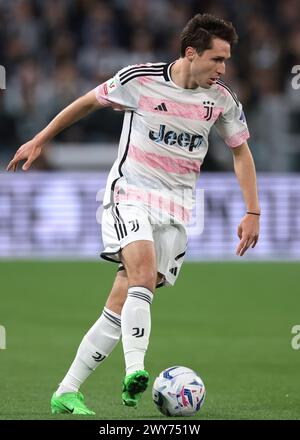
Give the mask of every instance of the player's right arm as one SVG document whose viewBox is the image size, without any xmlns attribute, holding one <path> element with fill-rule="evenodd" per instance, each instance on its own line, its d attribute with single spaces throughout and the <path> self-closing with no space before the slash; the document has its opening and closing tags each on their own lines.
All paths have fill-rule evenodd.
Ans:
<svg viewBox="0 0 300 440">
<path fill-rule="evenodd" d="M 92 90 L 76 100 L 64 109 L 40 132 L 32 139 L 21 146 L 17 151 L 7 167 L 7 171 L 11 170 L 16 171 L 18 165 L 20 161 L 25 160 L 25 162 L 22 168 L 25 171 L 29 169 L 31 165 L 41 153 L 43 147 L 59 133 L 65 129 L 90 113 L 100 108 L 108 106 L 104 101 L 99 101 L 96 96 L 94 90 Z"/>
<path fill-rule="evenodd" d="M 56 135 L 88 114 L 100 108 L 111 107 L 115 109 L 124 110 L 128 109 L 133 110 L 137 108 L 139 96 L 140 84 L 139 79 L 145 69 L 139 66 L 129 66 L 121 70 L 112 78 L 101 84 L 69 105 L 63 110 L 40 132 L 31 140 L 20 147 L 17 151 L 14 157 L 7 166 L 7 171 L 11 170 L 16 171 L 19 161 L 26 160 L 22 168 L 26 172 L 36 158 L 40 155 L 42 150 L 46 143 L 53 139 Z"/>
</svg>

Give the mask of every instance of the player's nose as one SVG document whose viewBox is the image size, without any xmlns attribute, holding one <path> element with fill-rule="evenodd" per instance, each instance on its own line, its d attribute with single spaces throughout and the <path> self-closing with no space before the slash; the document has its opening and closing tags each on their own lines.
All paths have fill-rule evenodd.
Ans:
<svg viewBox="0 0 300 440">
<path fill-rule="evenodd" d="M 218 66 L 217 71 L 218 75 L 224 75 L 226 70 L 225 63 L 224 61 L 222 64 L 221 62 Z"/>
</svg>

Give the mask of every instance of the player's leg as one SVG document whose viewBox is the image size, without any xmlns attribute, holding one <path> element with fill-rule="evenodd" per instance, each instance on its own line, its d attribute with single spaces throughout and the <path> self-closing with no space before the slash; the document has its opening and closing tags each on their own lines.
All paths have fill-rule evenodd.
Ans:
<svg viewBox="0 0 300 440">
<path fill-rule="evenodd" d="M 102 235 L 104 246 L 104 250 L 101 255 L 105 259 L 117 261 L 121 260 L 125 267 L 129 285 L 128 294 L 121 315 L 122 337 L 126 369 L 126 376 L 124 382 L 123 400 L 125 404 L 136 406 L 140 387 L 144 390 L 149 379 L 148 374 L 144 370 L 144 359 L 148 344 L 150 332 L 150 307 L 156 280 L 156 263 L 153 242 L 153 227 L 150 222 L 148 210 L 140 204 L 121 204 L 109 206 L 103 213 L 102 224 Z M 132 373 L 133 377 L 127 380 Z"/>
<path fill-rule="evenodd" d="M 121 336 L 121 318 L 120 314 L 127 295 L 128 287 L 128 281 L 126 276 L 126 272 L 123 270 L 118 272 L 111 291 L 103 311 L 100 317 L 90 329 L 84 337 L 79 347 L 75 358 L 70 368 L 53 397 L 51 401 L 52 413 L 70 412 L 82 414 L 95 414 L 87 408 L 82 400 L 83 396 L 79 392 L 79 388 L 94 370 L 105 360 L 115 347 Z"/>
<path fill-rule="evenodd" d="M 128 289 L 128 280 L 126 272 L 124 266 L 120 264 L 113 286 L 109 295 L 106 302 L 105 307 L 106 308 L 111 311 L 118 315 L 121 320 L 121 312 L 125 301 L 126 301 Z"/>
<path fill-rule="evenodd" d="M 181 225 L 174 225 L 170 224 L 169 227 L 157 228 L 153 233 L 154 241 L 137 241 L 126 246 L 122 252 L 122 260 L 126 269 L 128 280 L 128 295 L 121 314 L 122 336 L 126 368 L 126 374 L 122 396 L 124 404 L 130 406 L 137 406 L 139 400 L 149 381 L 149 375 L 144 369 L 144 358 L 148 345 L 151 325 L 150 308 L 153 296 L 154 285 L 165 284 L 173 285 L 177 278 L 182 264 L 187 242 L 186 229 Z"/>
<path fill-rule="evenodd" d="M 151 319 L 150 308 L 157 279 L 156 258 L 153 241 L 147 240 L 141 240 L 130 243 L 122 249 L 122 261 L 126 270 L 128 281 L 128 294 L 121 313 L 122 340 L 126 367 L 126 375 L 124 380 L 122 398 L 125 405 L 130 406 L 136 406 L 143 392 L 147 387 L 149 379 L 149 375 L 144 369 L 144 359 L 148 346 L 151 327 Z"/>
</svg>

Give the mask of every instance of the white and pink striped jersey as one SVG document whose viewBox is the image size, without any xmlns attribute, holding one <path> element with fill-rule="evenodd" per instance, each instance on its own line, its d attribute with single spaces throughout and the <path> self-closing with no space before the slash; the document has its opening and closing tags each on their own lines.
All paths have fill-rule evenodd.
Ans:
<svg viewBox="0 0 300 440">
<path fill-rule="evenodd" d="M 242 108 L 235 95 L 224 83 L 219 80 L 209 88 L 185 89 L 178 86 L 171 80 L 170 69 L 172 64 L 162 63 L 146 63 L 127 67 L 118 72 L 115 76 L 99 86 L 95 89 L 96 97 L 101 104 L 125 111 L 124 121 L 119 146 L 118 156 L 109 174 L 104 200 L 104 206 L 124 201 L 149 205 L 153 208 L 165 209 L 178 220 L 184 223 L 188 222 L 193 205 L 193 194 L 203 161 L 208 149 L 208 135 L 213 125 L 229 147 L 233 148 L 240 145 L 249 138 L 249 134 L 245 117 Z"/>
</svg>

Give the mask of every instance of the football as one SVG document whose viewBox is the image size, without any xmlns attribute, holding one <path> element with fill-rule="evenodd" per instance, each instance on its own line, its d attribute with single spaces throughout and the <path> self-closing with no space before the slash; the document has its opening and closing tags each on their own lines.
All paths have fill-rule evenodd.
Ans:
<svg viewBox="0 0 300 440">
<path fill-rule="evenodd" d="M 155 404 L 161 413 L 167 416 L 194 416 L 200 409 L 204 402 L 206 390 L 202 380 L 196 372 L 188 368 L 181 366 L 175 366 L 164 370 L 159 375 L 154 382 L 152 392 L 152 397 Z"/>
</svg>

